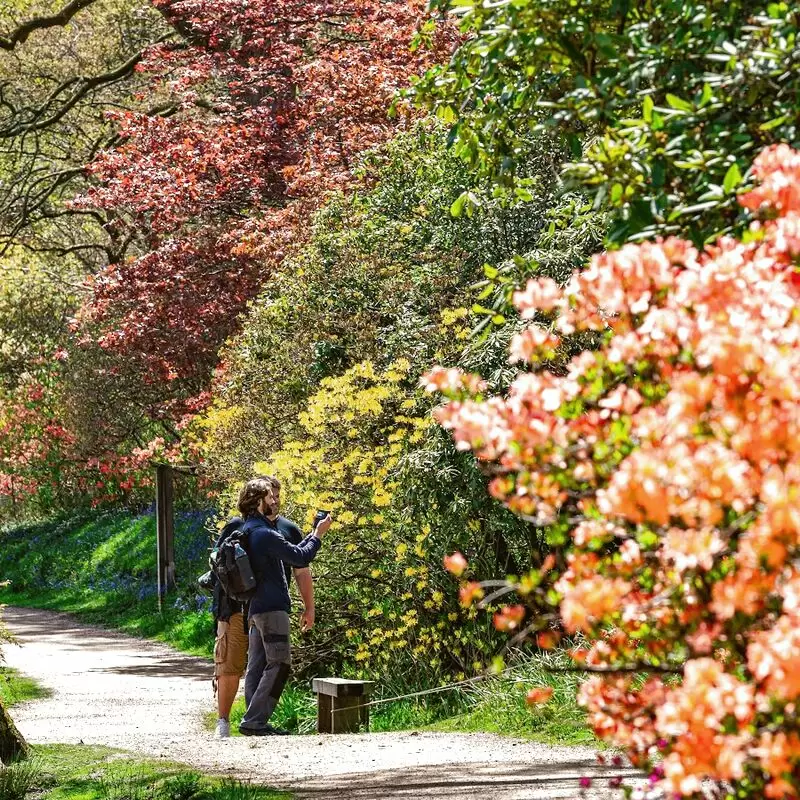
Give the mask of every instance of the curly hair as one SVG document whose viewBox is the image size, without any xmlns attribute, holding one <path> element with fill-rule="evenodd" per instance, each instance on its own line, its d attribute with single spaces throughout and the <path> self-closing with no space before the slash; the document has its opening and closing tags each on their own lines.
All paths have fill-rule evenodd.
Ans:
<svg viewBox="0 0 800 800">
<path fill-rule="evenodd" d="M 246 518 L 256 512 L 263 498 L 268 497 L 272 498 L 273 488 L 273 483 L 267 478 L 260 477 L 249 480 L 244 486 L 240 492 L 237 505 L 242 516 Z"/>
</svg>

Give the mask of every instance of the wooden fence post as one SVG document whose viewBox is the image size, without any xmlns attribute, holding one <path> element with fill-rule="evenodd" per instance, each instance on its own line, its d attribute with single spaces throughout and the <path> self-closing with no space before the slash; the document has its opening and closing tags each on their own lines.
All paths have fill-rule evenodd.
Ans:
<svg viewBox="0 0 800 800">
<path fill-rule="evenodd" d="M 168 465 L 159 463 L 156 467 L 156 511 L 157 543 L 158 607 L 161 612 L 163 594 L 175 584 L 174 533 L 173 490 L 173 469 Z"/>
<path fill-rule="evenodd" d="M 374 688 L 375 682 L 331 677 L 329 678 L 312 678 L 312 690 L 317 696 L 318 712 L 317 733 L 355 733 L 362 726 L 369 731 L 369 698 Z"/>
</svg>

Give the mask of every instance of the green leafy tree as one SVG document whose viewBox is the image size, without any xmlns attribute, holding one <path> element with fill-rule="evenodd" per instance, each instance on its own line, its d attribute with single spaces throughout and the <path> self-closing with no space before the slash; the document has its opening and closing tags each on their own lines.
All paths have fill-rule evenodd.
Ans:
<svg viewBox="0 0 800 800">
<path fill-rule="evenodd" d="M 679 231 L 699 243 L 741 226 L 742 216 L 734 200 L 757 150 L 775 141 L 797 142 L 800 101 L 800 50 L 797 45 L 798 17 L 796 9 L 786 2 L 685 2 L 681 0 L 573 2 L 569 0 L 524 0 L 484 4 L 470 0 L 434 0 L 433 7 L 457 17 L 467 38 L 448 64 L 431 70 L 414 88 L 418 98 L 451 124 L 455 148 L 469 163 L 503 183 L 523 188 L 527 180 L 519 165 L 529 133 L 552 129 L 572 146 L 572 156 L 565 165 L 565 176 L 591 193 L 595 206 L 612 210 L 608 238 L 613 243 Z"/>
<path fill-rule="evenodd" d="M 116 215 L 71 208 L 69 199 L 93 183 L 85 168 L 100 148 L 112 146 L 116 135 L 104 114 L 112 109 L 149 107 L 150 100 L 166 114 L 170 107 L 145 94 L 137 101 L 134 96 L 146 86 L 146 79 L 134 73 L 145 46 L 159 40 L 168 29 L 158 13 L 146 0 L 73 0 L 62 4 L 41 0 L 0 0 L 0 85 L 3 91 L 0 106 L 0 255 L 20 245 L 30 251 L 56 256 L 73 255 L 89 274 L 122 257 L 135 240 L 120 228 Z"/>
<path fill-rule="evenodd" d="M 214 405 L 198 425 L 211 471 L 221 480 L 243 479 L 265 450 L 275 450 L 297 427 L 297 414 L 324 377 L 337 375 L 368 358 L 379 369 L 400 358 L 408 359 L 420 372 L 437 360 L 454 364 L 464 350 L 470 367 L 495 376 L 499 385 L 511 376 L 504 352 L 515 322 L 499 318 L 511 287 L 529 273 L 567 276 L 600 239 L 597 218 L 581 212 L 578 198 L 556 203 L 558 180 L 555 170 L 564 152 L 552 143 L 542 142 L 530 147 L 529 169 L 538 186 L 536 199 L 523 203 L 492 198 L 490 187 L 475 188 L 470 169 L 447 149 L 443 126 L 420 126 L 370 155 L 364 164 L 361 190 L 351 196 L 334 196 L 313 222 L 310 244 L 268 283 L 262 295 L 251 306 L 241 332 L 222 353 L 223 365 L 214 388 Z M 487 293 L 478 306 L 476 321 L 489 328 L 478 343 L 436 334 L 443 310 L 475 305 L 477 283 Z M 481 211 L 452 217 L 450 207 L 467 189 L 481 199 Z M 562 214 L 550 214 L 553 204 Z"/>
</svg>

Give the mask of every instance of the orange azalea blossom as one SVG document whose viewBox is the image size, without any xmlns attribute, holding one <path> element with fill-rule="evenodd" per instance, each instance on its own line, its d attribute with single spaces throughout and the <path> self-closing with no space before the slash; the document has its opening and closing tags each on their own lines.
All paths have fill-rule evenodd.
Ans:
<svg viewBox="0 0 800 800">
<path fill-rule="evenodd" d="M 666 699 L 657 712 L 658 730 L 671 735 L 679 735 L 697 726 L 712 730 L 720 728 L 722 720 L 730 714 L 740 726 L 744 726 L 751 721 L 755 713 L 755 690 L 753 686 L 739 680 L 726 672 L 719 662 L 711 658 L 701 658 L 687 661 L 684 667 L 684 677 L 682 685 L 669 691 Z"/>
<path fill-rule="evenodd" d="M 699 791 L 705 778 L 728 780 L 742 777 L 751 739 L 746 727 L 755 715 L 755 692 L 753 687 L 724 672 L 722 665 L 713 659 L 705 658 L 686 662 L 683 685 L 670 691 L 656 713 L 656 729 L 674 739 L 672 750 L 664 762 L 665 782 L 671 790 L 684 795 Z M 731 717 L 740 729 L 738 734 L 723 733 L 723 719 Z"/>
<path fill-rule="evenodd" d="M 725 549 L 725 545 L 716 529 L 708 528 L 701 530 L 673 528 L 666 531 L 660 556 L 672 564 L 679 573 L 689 569 L 701 569 L 707 571 L 713 568 L 715 557 Z"/>
<path fill-rule="evenodd" d="M 468 566 L 468 562 L 462 553 L 457 551 L 449 555 L 446 555 L 443 559 L 443 564 L 446 570 L 458 577 L 462 575 Z"/>
<path fill-rule="evenodd" d="M 761 489 L 761 499 L 765 506 L 763 517 L 765 523 L 775 536 L 785 535 L 787 541 L 795 545 L 800 539 L 800 463 L 793 463 L 788 465 L 785 471 L 776 465 L 771 466 L 765 475 Z"/>
<path fill-rule="evenodd" d="M 654 724 L 655 712 L 666 696 L 666 688 L 659 678 L 651 678 L 639 690 L 633 689 L 633 679 L 626 676 L 592 677 L 581 686 L 578 696 L 578 704 L 587 709 L 589 721 L 598 737 L 626 750 L 635 765 L 654 753 L 659 736 Z"/>
<path fill-rule="evenodd" d="M 695 631 L 686 636 L 687 643 L 691 648 L 694 654 L 699 655 L 707 655 L 712 653 L 715 641 L 719 638 L 722 631 L 722 625 L 718 623 L 712 624 L 706 622 L 702 622 Z"/>
<path fill-rule="evenodd" d="M 747 649 L 747 665 L 766 693 L 784 700 L 793 700 L 800 697 L 800 627 L 796 616 L 782 615 L 770 630 L 754 633 Z"/>
<path fill-rule="evenodd" d="M 526 695 L 526 703 L 531 706 L 543 704 L 549 701 L 553 694 L 554 690 L 550 687 L 537 687 L 528 691 Z"/>
<path fill-rule="evenodd" d="M 797 790 L 791 782 L 783 778 L 776 778 L 769 782 L 765 788 L 765 797 L 774 800 L 796 800 L 797 796 Z"/>
<path fill-rule="evenodd" d="M 786 733 L 782 732 L 775 733 L 768 731 L 762 734 L 758 742 L 758 746 L 754 751 L 766 773 L 775 778 L 779 778 L 785 773 L 791 773 L 794 767 L 800 760 L 800 736 L 795 732 Z"/>
<path fill-rule="evenodd" d="M 736 563 L 742 570 L 777 570 L 784 565 L 788 557 L 790 541 L 788 536 L 782 535 L 770 526 L 765 519 L 761 518 L 740 537 L 738 551 L 736 555 Z"/>
<path fill-rule="evenodd" d="M 630 575 L 640 568 L 643 562 L 642 552 L 638 543 L 632 539 L 626 539 L 620 546 L 619 553 L 621 564 L 620 569 L 626 576 Z"/>
<path fill-rule="evenodd" d="M 591 519 L 582 521 L 573 529 L 572 534 L 573 539 L 576 545 L 580 547 L 584 547 L 594 540 L 601 542 L 607 542 L 613 540 L 616 535 L 625 534 L 624 529 L 609 522 Z"/>
<path fill-rule="evenodd" d="M 556 350 L 561 340 L 542 328 L 534 326 L 529 328 L 514 336 L 511 343 L 509 361 L 511 363 L 523 361 L 536 361 L 543 355 L 542 350 Z"/>
<path fill-rule="evenodd" d="M 500 611 L 495 613 L 493 617 L 493 624 L 496 629 L 502 631 L 512 631 L 517 629 L 523 620 L 525 615 L 525 607 L 522 605 L 515 605 L 511 606 L 504 606 Z"/>
<path fill-rule="evenodd" d="M 710 609 L 714 614 L 722 620 L 729 620 L 739 611 L 749 615 L 755 615 L 764 609 L 766 601 L 775 586 L 776 580 L 774 574 L 764 574 L 763 570 L 746 567 L 741 567 L 713 585 L 712 598 Z"/>
<path fill-rule="evenodd" d="M 536 280 L 531 280 L 523 292 L 515 292 L 513 296 L 513 302 L 520 312 L 523 319 L 533 318 L 537 312 L 550 310 L 563 307 L 563 292 L 556 282 L 549 278 L 543 278 Z"/>
<path fill-rule="evenodd" d="M 476 602 L 481 600 L 484 596 L 485 592 L 479 583 L 475 582 L 468 582 L 462 586 L 459 592 L 459 596 L 460 602 L 463 607 L 468 608 Z"/>
<path fill-rule="evenodd" d="M 454 397 L 436 413 L 459 447 L 491 465 L 491 496 L 542 524 L 556 524 L 561 576 L 552 573 L 564 629 L 586 636 L 579 649 L 588 669 L 685 666 L 681 685 L 666 687 L 657 680 L 638 692 L 627 678 L 605 673 L 584 684 L 580 698 L 598 735 L 625 749 L 635 763 L 645 764 L 658 753 L 663 754 L 664 789 L 688 797 L 714 782 L 749 800 L 798 796 L 789 778 L 800 769 L 794 712 L 782 715 L 781 702 L 800 700 L 800 511 L 800 270 L 800 154 L 784 144 L 765 149 L 752 167 L 759 185 L 739 199 L 755 215 L 747 242 L 723 237 L 702 251 L 675 237 L 598 254 L 561 289 L 550 279 L 532 280 L 513 299 L 525 320 L 547 319 L 547 330 L 532 325 L 515 340 L 512 357 L 534 366 L 549 363 L 556 338 L 577 331 L 601 331 L 597 348 L 575 355 L 558 373 L 525 367 L 505 396 L 483 400 L 477 380 L 444 373 L 433 379 Z M 741 778 L 759 769 L 769 780 L 762 792 Z M 525 602 L 543 599 L 531 592 Z"/>
<path fill-rule="evenodd" d="M 788 614 L 800 618 L 800 570 L 793 568 L 787 571 L 780 586 L 780 591 L 783 601 L 783 611 Z"/>
<path fill-rule="evenodd" d="M 587 666 L 601 666 L 618 663 L 626 663 L 626 659 L 630 658 L 635 650 L 635 645 L 624 631 L 617 629 L 607 633 L 604 638 L 594 643 L 584 660 Z"/>
<path fill-rule="evenodd" d="M 564 595 L 561 605 L 561 617 L 567 631 L 571 633 L 582 632 L 589 632 L 599 623 L 609 619 L 621 610 L 622 601 L 631 589 L 631 584 L 621 579 L 610 580 L 601 576 L 595 576 L 581 581 L 570 587 L 564 587 Z"/>
<path fill-rule="evenodd" d="M 559 632 L 555 631 L 542 631 L 537 634 L 536 641 L 539 648 L 547 650 L 552 649 L 559 643 L 561 636 Z"/>
<path fill-rule="evenodd" d="M 759 179 L 760 185 L 755 189 L 739 197 L 740 204 L 746 208 L 755 210 L 761 207 L 771 208 L 784 213 L 800 210 L 800 154 L 785 144 L 778 144 L 767 148 L 755 159 L 752 169 L 755 177 Z"/>
<path fill-rule="evenodd" d="M 457 369 L 451 368 L 434 367 L 425 375 L 421 379 L 420 384 L 428 391 L 445 391 L 454 392 L 465 390 L 474 394 L 486 390 L 486 383 L 478 376 L 464 373 Z"/>
<path fill-rule="evenodd" d="M 664 781 L 671 791 L 683 796 L 692 795 L 700 791 L 704 781 L 709 778 L 725 781 L 741 778 L 744 773 L 744 768 L 748 753 L 749 737 L 725 735 L 704 730 L 698 728 L 682 737 L 675 749 L 663 761 Z"/>
</svg>

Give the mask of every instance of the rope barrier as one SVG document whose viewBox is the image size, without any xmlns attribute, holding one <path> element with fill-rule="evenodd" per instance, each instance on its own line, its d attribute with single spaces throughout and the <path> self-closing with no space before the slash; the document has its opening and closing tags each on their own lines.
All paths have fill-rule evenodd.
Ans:
<svg viewBox="0 0 800 800">
<path fill-rule="evenodd" d="M 505 669 L 497 673 L 490 673 L 477 676 L 442 686 L 424 690 L 417 692 L 376 700 L 361 704 L 337 709 L 332 708 L 330 713 L 332 719 L 334 714 L 344 711 L 350 711 L 395 701 L 406 699 L 441 693 L 461 686 L 468 685 L 491 678 L 499 677 L 517 668 L 512 666 Z"/>
</svg>

